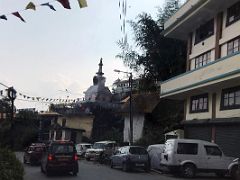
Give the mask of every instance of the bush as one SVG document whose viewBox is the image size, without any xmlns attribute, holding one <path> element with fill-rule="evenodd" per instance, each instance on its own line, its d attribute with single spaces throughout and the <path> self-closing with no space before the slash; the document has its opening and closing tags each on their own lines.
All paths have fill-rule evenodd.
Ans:
<svg viewBox="0 0 240 180">
<path fill-rule="evenodd" d="M 0 149 L 0 174 L 1 180 L 23 180 L 24 170 L 24 169 L 21 163 L 16 157 L 14 153 L 6 149 Z"/>
</svg>

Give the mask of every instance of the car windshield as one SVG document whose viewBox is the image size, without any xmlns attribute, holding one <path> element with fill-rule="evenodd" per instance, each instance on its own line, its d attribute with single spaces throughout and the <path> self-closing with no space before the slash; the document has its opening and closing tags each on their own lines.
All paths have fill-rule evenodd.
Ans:
<svg viewBox="0 0 240 180">
<path fill-rule="evenodd" d="M 93 148 L 96 149 L 104 149 L 105 145 L 102 143 L 94 143 Z"/>
<path fill-rule="evenodd" d="M 129 151 L 131 154 L 142 155 L 148 154 L 147 153 L 147 152 L 144 148 L 138 147 L 131 147 Z"/>
<path fill-rule="evenodd" d="M 53 145 L 52 146 L 52 152 L 56 154 L 60 153 L 58 154 L 65 153 L 63 154 L 68 153 L 73 153 L 74 152 L 74 148 L 73 145 L 67 144 L 55 144 Z"/>
<path fill-rule="evenodd" d="M 40 152 L 44 151 L 44 148 L 42 147 L 35 147 L 34 146 L 33 151 Z"/>
<path fill-rule="evenodd" d="M 85 145 L 85 148 L 91 148 L 91 145 Z"/>
</svg>

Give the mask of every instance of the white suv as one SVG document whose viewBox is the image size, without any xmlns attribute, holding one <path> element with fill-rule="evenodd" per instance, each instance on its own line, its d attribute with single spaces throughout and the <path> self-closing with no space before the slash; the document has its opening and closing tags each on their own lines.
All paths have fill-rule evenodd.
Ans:
<svg viewBox="0 0 240 180">
<path fill-rule="evenodd" d="M 164 152 L 162 154 L 161 165 L 166 167 L 170 172 L 179 174 L 185 177 L 194 177 L 197 172 L 215 172 L 217 176 L 224 176 L 228 171 L 229 167 L 232 162 L 234 158 L 232 157 L 226 157 L 220 149 L 217 144 L 211 143 L 206 141 L 191 139 L 171 139 L 166 141 L 165 146 Z"/>
<path fill-rule="evenodd" d="M 101 158 L 109 157 L 111 157 L 109 156 L 113 154 L 112 153 L 116 150 L 117 146 L 116 142 L 114 141 L 99 141 L 94 143 L 92 148 L 86 150 L 85 157 L 87 161 L 88 161 L 93 158 L 95 160 L 102 161 L 103 159 Z"/>
</svg>

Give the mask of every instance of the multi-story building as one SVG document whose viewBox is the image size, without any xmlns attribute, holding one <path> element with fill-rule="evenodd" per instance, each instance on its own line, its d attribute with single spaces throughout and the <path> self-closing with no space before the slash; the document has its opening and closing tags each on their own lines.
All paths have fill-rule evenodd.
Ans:
<svg viewBox="0 0 240 180">
<path fill-rule="evenodd" d="M 161 83 L 161 98 L 178 99 L 185 100 L 185 117 L 183 122 L 185 131 L 185 137 L 206 140 L 218 143 L 227 155 L 240 156 L 240 63 L 240 0 L 188 0 L 176 13 L 165 22 L 163 36 L 184 40 L 188 42 L 186 66 L 186 72 Z"/>
<path fill-rule="evenodd" d="M 129 80 L 122 80 L 118 79 L 113 83 L 112 88 L 112 92 L 115 98 L 115 99 L 120 100 L 126 98 L 128 96 L 129 96 L 131 90 Z M 139 89 L 140 79 L 133 79 L 132 82 L 132 93 L 136 93 Z"/>
<path fill-rule="evenodd" d="M 113 84 L 113 93 L 125 93 L 130 92 L 130 89 L 129 80 L 123 80 L 117 79 Z M 132 82 L 132 89 L 133 91 L 137 91 L 139 88 L 140 79 L 133 79 Z"/>
</svg>

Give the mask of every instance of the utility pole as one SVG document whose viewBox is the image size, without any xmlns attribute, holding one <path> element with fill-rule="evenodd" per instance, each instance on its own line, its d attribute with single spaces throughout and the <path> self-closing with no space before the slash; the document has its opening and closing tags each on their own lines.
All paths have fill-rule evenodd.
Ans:
<svg viewBox="0 0 240 180">
<path fill-rule="evenodd" d="M 130 101 L 129 106 L 129 114 L 130 118 L 129 116 L 130 122 L 130 145 L 133 145 L 133 126 L 132 111 L 132 73 L 128 73 L 130 74 L 129 80 L 130 92 L 130 98 L 129 103 Z"/>
<path fill-rule="evenodd" d="M 17 94 L 16 90 L 12 87 L 9 87 L 7 90 L 7 94 L 9 99 L 11 103 L 11 110 L 10 115 L 11 113 L 10 117 L 11 131 L 13 131 L 14 119 L 14 101 L 16 98 L 16 94 Z M 12 132 L 11 133 L 11 148 L 15 147 L 14 146 L 13 139 L 14 138 Z"/>
</svg>

